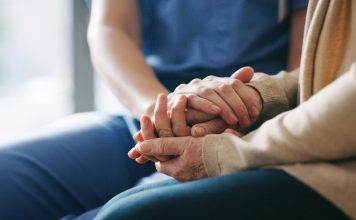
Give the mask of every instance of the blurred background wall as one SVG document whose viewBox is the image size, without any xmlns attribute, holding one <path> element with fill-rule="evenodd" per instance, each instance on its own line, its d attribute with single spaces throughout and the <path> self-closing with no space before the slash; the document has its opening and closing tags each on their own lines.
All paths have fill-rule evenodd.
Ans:
<svg viewBox="0 0 356 220">
<path fill-rule="evenodd" d="M 53 121 L 74 113 L 98 110 L 111 113 L 123 112 L 122 108 L 102 83 L 94 76 L 90 61 L 86 38 L 86 30 L 89 17 L 89 12 L 82 0 L 0 0 L 0 143 L 33 131 Z"/>
</svg>

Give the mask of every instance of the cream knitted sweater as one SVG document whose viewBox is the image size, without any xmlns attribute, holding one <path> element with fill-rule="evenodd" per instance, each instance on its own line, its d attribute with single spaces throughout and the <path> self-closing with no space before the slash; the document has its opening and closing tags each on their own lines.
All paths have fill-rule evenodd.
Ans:
<svg viewBox="0 0 356 220">
<path fill-rule="evenodd" d="M 270 76 L 263 74 L 256 74 L 251 84 L 260 92 L 263 100 L 263 109 L 260 120 L 264 122 L 258 129 L 241 138 L 229 134 L 209 135 L 205 137 L 203 148 L 203 158 L 206 170 L 209 176 L 224 175 L 242 170 L 273 166 L 283 169 L 321 194 L 350 217 L 356 218 L 356 0 L 310 0 L 307 14 L 301 65 L 300 70 L 290 73 L 282 72 L 275 76 Z"/>
</svg>

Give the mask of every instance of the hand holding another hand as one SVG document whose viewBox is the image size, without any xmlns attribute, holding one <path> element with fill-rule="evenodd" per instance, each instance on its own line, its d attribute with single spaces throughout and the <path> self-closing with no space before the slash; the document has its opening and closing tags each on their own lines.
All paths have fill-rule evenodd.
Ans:
<svg viewBox="0 0 356 220">
<path fill-rule="evenodd" d="M 203 139 L 190 136 L 182 137 L 172 137 L 173 133 L 171 127 L 171 122 L 178 124 L 177 129 L 182 129 L 182 133 L 190 134 L 190 128 L 186 125 L 185 116 L 185 109 L 187 98 L 184 96 L 180 96 L 172 109 L 170 116 L 167 113 L 167 97 L 161 93 L 158 98 L 154 113 L 154 122 L 147 116 L 141 116 L 141 135 L 142 139 L 128 154 L 130 158 L 134 159 L 139 163 L 144 163 L 150 160 L 154 161 L 158 171 L 173 177 L 181 181 L 186 181 L 203 178 L 207 176 L 202 159 L 202 145 Z M 156 138 L 158 134 L 161 138 Z"/>
<path fill-rule="evenodd" d="M 182 84 L 172 93 L 168 95 L 168 111 L 177 111 L 177 103 L 179 103 L 179 98 L 183 95 L 187 98 L 185 106 L 180 105 L 185 111 L 185 117 L 181 114 L 178 120 L 173 120 L 177 117 L 172 118 L 171 125 L 173 136 L 184 136 L 191 135 L 197 137 L 213 133 L 222 133 L 226 128 L 242 129 L 247 128 L 252 125 L 259 115 L 262 109 L 262 101 L 258 92 L 252 87 L 245 84 L 250 81 L 255 71 L 250 67 L 243 67 L 237 71 L 229 78 L 209 76 L 202 80 L 196 79 L 186 85 Z M 191 126 L 192 129 L 182 127 L 180 122 L 186 120 L 185 126 Z M 143 138 L 138 133 L 136 141 Z M 183 112 L 183 109 L 178 109 L 178 112 Z"/>
<path fill-rule="evenodd" d="M 171 129 L 170 123 L 174 121 L 178 123 L 183 132 L 189 133 L 189 129 L 184 119 L 184 111 L 187 98 L 185 96 L 181 96 L 175 104 L 170 117 L 167 113 L 167 97 L 161 94 L 158 98 L 156 108 L 155 106 L 154 122 L 147 116 L 141 116 L 141 134 L 139 143 L 128 153 L 129 157 L 136 160 L 139 163 L 144 163 L 150 160 L 154 161 L 158 171 L 173 177 L 178 180 L 183 181 L 188 181 L 207 177 L 207 175 L 202 158 L 203 137 L 197 137 L 188 136 L 184 137 L 170 137 L 174 134 Z M 228 129 L 224 132 L 228 132 L 239 135 L 234 129 Z M 158 133 L 162 136 L 160 138 L 156 138 Z"/>
<path fill-rule="evenodd" d="M 153 120 L 149 117 L 145 115 L 141 117 L 140 121 L 141 123 L 141 129 L 134 137 L 136 141 L 141 142 L 155 138 L 160 137 L 173 137 L 174 135 L 173 131 L 179 133 L 183 136 L 190 136 L 190 129 L 187 125 L 185 117 L 185 111 L 187 99 L 185 96 L 180 96 L 173 105 L 170 112 L 167 111 L 167 96 L 163 94 L 160 94 L 157 99 L 156 105 L 154 111 Z M 164 156 L 157 158 L 148 158 L 140 154 L 137 149 L 137 144 L 134 148 L 130 150 L 128 154 L 131 159 L 135 159 L 139 163 L 144 163 L 148 160 L 157 161 L 161 161 L 168 160 L 170 157 Z"/>
<path fill-rule="evenodd" d="M 244 67 L 236 71 L 230 78 L 209 76 L 202 80 L 196 79 L 187 84 L 183 84 L 177 87 L 175 91 L 169 95 L 169 109 L 175 99 L 181 95 L 187 96 L 187 103 L 186 120 L 188 125 L 192 127 L 191 131 L 191 135 L 197 137 L 213 133 L 222 133 L 226 128 L 241 129 L 245 129 L 252 125 L 258 117 L 262 109 L 262 100 L 259 94 L 253 87 L 246 85 L 253 77 L 254 71 L 251 67 Z M 174 133 L 175 136 L 186 136 L 179 133 Z"/>
</svg>

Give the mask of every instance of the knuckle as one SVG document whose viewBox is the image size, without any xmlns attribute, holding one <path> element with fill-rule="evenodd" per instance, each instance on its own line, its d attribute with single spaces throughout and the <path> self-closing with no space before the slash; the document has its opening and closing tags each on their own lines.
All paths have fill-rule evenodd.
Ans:
<svg viewBox="0 0 356 220">
<path fill-rule="evenodd" d="M 186 131 L 185 127 L 181 126 L 177 126 L 173 128 L 173 131 L 176 136 L 181 136 L 185 135 Z"/>
<path fill-rule="evenodd" d="M 157 129 L 158 136 L 161 137 L 172 137 L 173 135 L 171 129 L 165 128 L 160 128 L 162 129 Z M 162 145 L 162 150 L 163 150 L 165 145 Z"/>
<path fill-rule="evenodd" d="M 240 80 L 235 79 L 231 79 L 229 82 L 229 85 L 234 88 L 238 88 L 241 87 L 242 83 Z"/>
<path fill-rule="evenodd" d="M 200 93 L 201 95 L 207 97 L 205 96 L 210 96 L 214 93 L 213 89 L 207 87 L 204 87 L 200 88 Z"/>
<path fill-rule="evenodd" d="M 187 84 L 181 84 L 175 88 L 174 92 L 176 92 L 180 91 L 187 86 L 185 85 Z"/>
<path fill-rule="evenodd" d="M 211 81 L 215 79 L 215 76 L 210 75 L 206 77 L 202 80 L 208 81 Z"/>
<path fill-rule="evenodd" d="M 218 90 L 222 93 L 225 94 L 229 93 L 231 90 L 231 89 L 230 85 L 226 84 L 222 84 L 218 86 Z"/>
<path fill-rule="evenodd" d="M 196 78 L 195 78 L 189 83 L 194 84 L 199 83 L 201 80 L 202 79 Z"/>
</svg>

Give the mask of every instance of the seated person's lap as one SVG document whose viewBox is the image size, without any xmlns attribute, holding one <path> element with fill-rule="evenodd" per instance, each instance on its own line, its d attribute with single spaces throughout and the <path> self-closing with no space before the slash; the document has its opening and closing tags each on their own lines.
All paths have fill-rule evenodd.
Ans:
<svg viewBox="0 0 356 220">
<path fill-rule="evenodd" d="M 295 217 L 299 219 L 306 218 L 340 218 L 344 215 L 324 199 L 306 186 L 282 171 L 274 170 L 263 170 L 242 172 L 227 176 L 211 178 L 181 184 L 173 180 L 150 185 L 136 187 L 121 194 L 119 193 L 132 187 L 141 177 L 146 176 L 154 172 L 153 164 L 139 165 L 127 158 L 127 152 L 134 144 L 127 126 L 122 117 L 110 117 L 93 114 L 83 114 L 72 117 L 47 128 L 45 132 L 41 132 L 30 138 L 19 140 L 0 149 L 0 185 L 1 219 L 31 219 L 55 219 L 68 215 L 77 216 L 81 219 L 91 218 L 96 215 L 102 205 L 111 198 L 118 194 L 108 205 L 104 207 L 99 217 L 107 215 L 125 219 L 166 219 L 167 215 L 171 219 L 205 218 L 203 219 L 256 218 L 278 217 L 288 219 Z"/>
<path fill-rule="evenodd" d="M 137 187 L 120 194 L 114 198 L 103 207 L 95 219 L 128 219 L 132 220 L 139 219 L 239 219 L 347 219 L 342 213 L 317 193 L 294 178 L 280 170 L 255 170 L 253 171 L 247 171 L 225 176 L 209 178 L 185 183 L 179 183 L 173 180 L 158 183 L 147 186 Z"/>
<path fill-rule="evenodd" d="M 21 139 L 0 148 L 0 198 L 1 206 L 0 219 L 12 219 L 16 214 L 18 219 L 54 219 L 69 214 L 79 214 L 102 205 L 115 195 L 135 185 L 140 178 L 154 172 L 154 167 L 151 163 L 143 166 L 137 164 L 127 157 L 127 152 L 135 143 L 122 117 L 110 117 L 92 113 L 73 116 L 54 124 L 28 138 Z"/>
</svg>

